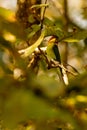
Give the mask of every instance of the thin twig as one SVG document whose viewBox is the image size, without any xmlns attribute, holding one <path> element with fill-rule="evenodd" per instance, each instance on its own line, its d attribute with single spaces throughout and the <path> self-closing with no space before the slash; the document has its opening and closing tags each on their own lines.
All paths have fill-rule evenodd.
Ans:
<svg viewBox="0 0 87 130">
<path fill-rule="evenodd" d="M 44 8 L 42 17 L 41 22 L 41 30 L 43 28 L 43 24 L 45 12 L 47 7 L 45 6 Z M 45 3 L 43 4 L 47 4 L 47 0 L 45 0 Z"/>
<path fill-rule="evenodd" d="M 40 48 L 38 48 L 41 53 L 45 58 L 46 62 L 48 65 L 48 67 L 49 69 L 54 68 L 58 68 L 58 67 L 73 75 L 76 76 L 77 76 L 77 74 L 70 71 L 66 68 L 62 65 L 64 64 L 60 64 L 59 62 L 52 59 L 49 61 L 44 51 L 39 47 Z M 75 69 L 75 68 L 74 67 L 74 69 Z M 76 72 L 77 72 L 77 71 L 76 70 Z"/>
<path fill-rule="evenodd" d="M 67 33 L 68 29 L 68 23 L 67 10 L 68 6 L 67 8 L 67 0 L 64 0 L 64 13 L 65 25 L 65 30 Z M 67 64 L 68 60 L 68 43 L 64 42 L 65 44 L 64 45 L 65 49 L 64 56 L 64 63 Z"/>
<path fill-rule="evenodd" d="M 60 64 L 59 62 L 52 59 L 51 62 L 51 68 L 58 68 L 59 67 L 63 69 L 67 72 L 73 74 L 71 75 L 77 76 L 77 74 L 70 71 L 66 68 L 62 65 L 64 64 Z"/>
<path fill-rule="evenodd" d="M 78 70 L 76 68 L 69 64 L 66 65 L 69 66 L 75 71 L 75 72 L 79 74 Z"/>
</svg>

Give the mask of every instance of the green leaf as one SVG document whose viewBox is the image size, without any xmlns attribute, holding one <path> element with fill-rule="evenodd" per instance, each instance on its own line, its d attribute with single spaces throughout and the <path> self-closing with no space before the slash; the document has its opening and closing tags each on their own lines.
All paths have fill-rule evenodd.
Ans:
<svg viewBox="0 0 87 130">
<path fill-rule="evenodd" d="M 45 16 L 43 23 L 44 25 L 49 26 L 53 26 L 54 24 L 54 22 L 46 17 Z"/>
<path fill-rule="evenodd" d="M 64 37 L 63 41 L 68 42 L 79 42 L 81 40 L 86 38 L 87 36 L 87 30 L 78 30 L 78 31 L 74 33 L 75 32 L 69 33 L 66 35 L 65 34 L 65 39 Z"/>
<path fill-rule="evenodd" d="M 34 17 L 31 13 L 28 18 L 28 20 L 30 23 L 34 23 L 35 21 Z"/>
<path fill-rule="evenodd" d="M 46 36 L 56 36 L 60 39 L 62 39 L 64 36 L 64 34 L 62 30 L 58 27 L 54 25 L 55 26 L 48 26 L 44 29 L 46 29 Z"/>
<path fill-rule="evenodd" d="M 76 42 L 80 42 L 78 41 L 80 40 L 71 38 L 67 38 L 62 41 L 66 42 L 70 42 L 68 43 Z"/>
<path fill-rule="evenodd" d="M 50 36 L 54 35 L 58 37 L 60 40 L 63 36 L 64 38 L 64 32 L 63 31 L 58 24 L 55 24 L 55 22 L 47 18 L 44 18 L 43 24 L 45 25 L 46 32 L 46 36 Z"/>
<path fill-rule="evenodd" d="M 40 25 L 35 24 L 30 27 L 32 28 L 28 28 L 26 31 L 27 33 L 27 37 L 28 39 L 33 37 L 40 29 Z"/>
<path fill-rule="evenodd" d="M 12 11 L 2 7 L 0 7 L 0 16 L 7 20 L 13 21 L 13 20 L 15 13 Z"/>
<path fill-rule="evenodd" d="M 72 38 L 80 40 L 85 39 L 87 36 L 87 30 L 83 30 L 79 31 L 73 34 Z"/>
<path fill-rule="evenodd" d="M 45 34 L 45 30 L 44 29 L 41 33 L 40 37 L 38 39 L 34 44 L 23 50 L 22 58 L 23 57 L 27 57 L 28 56 L 33 52 L 34 52 L 35 49 L 40 45 L 44 38 Z"/>
</svg>

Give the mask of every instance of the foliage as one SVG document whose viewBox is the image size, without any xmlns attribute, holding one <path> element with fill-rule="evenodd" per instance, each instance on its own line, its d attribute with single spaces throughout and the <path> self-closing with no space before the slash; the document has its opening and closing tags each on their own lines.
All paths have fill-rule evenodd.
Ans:
<svg viewBox="0 0 87 130">
<path fill-rule="evenodd" d="M 0 127 L 1 130 L 8 130 L 6 129 L 13 130 L 15 129 L 20 130 L 34 130 L 38 129 L 43 130 L 43 129 L 50 130 L 78 130 L 87 129 L 87 69 L 86 61 L 85 57 L 87 49 L 86 40 L 87 34 L 87 30 L 82 30 L 76 27 L 72 23 L 67 26 L 63 20 L 61 23 L 57 20 L 58 21 L 53 21 L 47 18 L 43 15 L 42 21 L 40 18 L 40 9 L 42 8 L 46 9 L 46 7 L 50 5 L 46 4 L 40 4 L 34 5 L 30 2 L 25 0 L 24 2 L 20 1 L 18 3 L 19 7 L 16 16 L 13 12 L 1 7 L 0 8 L 0 59 L 1 57 L 0 64 L 0 118 L 1 122 Z M 46 51 L 48 48 L 49 41 L 51 40 L 58 46 L 57 50 L 61 59 L 57 60 L 53 57 L 49 59 L 49 57 Z M 73 53 L 77 54 L 75 56 L 76 66 L 70 65 L 63 62 L 64 60 L 64 56 L 68 57 L 68 55 L 62 51 L 65 45 L 68 45 L 68 49 L 71 49 L 69 53 L 70 55 L 69 60 L 73 61 L 72 57 Z M 26 12 L 24 6 L 28 4 L 30 8 L 26 6 L 26 10 L 30 11 L 30 16 L 24 15 L 22 15 L 20 10 L 21 10 Z M 84 47 L 80 45 L 81 40 L 85 40 Z M 62 74 L 61 76 L 60 70 L 62 70 Z M 80 59 L 81 63 L 77 60 Z M 72 31 L 68 31 L 69 28 Z M 36 13 L 38 17 L 36 18 Z M 48 39 L 50 35 L 50 40 Z M 50 50 L 50 52 L 54 50 Z M 55 37 L 55 43 L 54 41 Z"/>
</svg>

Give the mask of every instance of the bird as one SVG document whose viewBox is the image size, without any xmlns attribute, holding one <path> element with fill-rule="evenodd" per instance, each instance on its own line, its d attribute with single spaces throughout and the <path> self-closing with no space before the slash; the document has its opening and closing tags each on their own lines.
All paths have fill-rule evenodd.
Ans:
<svg viewBox="0 0 87 130">
<path fill-rule="evenodd" d="M 64 66 L 62 64 L 59 50 L 58 45 L 59 41 L 58 43 L 58 37 L 56 36 L 52 36 L 48 41 L 46 52 L 49 63 L 49 64 L 48 68 L 52 68 L 50 66 L 51 62 L 49 61 L 53 61 L 51 60 L 56 61 L 55 64 L 55 66 L 57 62 L 59 67 L 58 69 L 57 67 L 57 71 L 60 81 L 61 81 L 65 84 L 63 85 L 68 85 L 68 79 L 66 71 L 64 70 Z"/>
<path fill-rule="evenodd" d="M 48 41 L 46 52 L 49 63 L 52 59 L 53 60 L 59 63 L 60 64 L 61 64 L 61 60 L 59 51 L 58 46 L 58 38 L 56 36 L 52 36 Z M 62 68 L 59 67 L 60 72 L 61 74 L 61 78 L 63 76 L 62 72 Z"/>
<path fill-rule="evenodd" d="M 53 59 L 61 63 L 60 55 L 58 47 L 58 41 L 56 36 L 52 36 L 48 41 L 46 52 L 49 59 Z"/>
</svg>

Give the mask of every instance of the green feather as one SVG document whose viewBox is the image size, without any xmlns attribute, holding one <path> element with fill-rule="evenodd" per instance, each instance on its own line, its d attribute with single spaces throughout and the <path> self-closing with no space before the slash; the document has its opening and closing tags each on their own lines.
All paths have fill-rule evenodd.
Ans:
<svg viewBox="0 0 87 130">
<path fill-rule="evenodd" d="M 60 53 L 59 53 L 59 50 L 57 44 L 55 43 L 56 40 L 54 39 L 48 42 L 48 45 L 47 45 L 47 50 L 46 50 L 47 56 L 49 60 L 53 59 L 54 60 L 58 61 L 61 64 L 61 58 L 60 58 Z M 62 73 L 62 69 L 60 67 L 59 70 L 57 69 L 60 78 L 63 81 L 63 73 Z M 53 41 L 54 40 L 54 42 Z M 59 71 L 59 70 L 61 70 Z"/>
<path fill-rule="evenodd" d="M 53 42 L 49 41 L 47 46 L 47 50 L 46 51 L 48 59 L 53 59 L 61 63 L 60 55 L 58 47 L 55 43 L 56 42 L 51 41 Z"/>
</svg>

